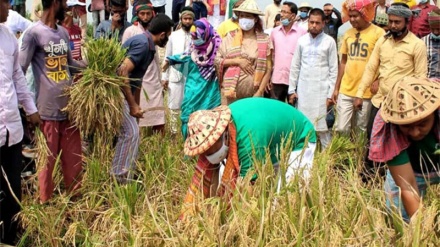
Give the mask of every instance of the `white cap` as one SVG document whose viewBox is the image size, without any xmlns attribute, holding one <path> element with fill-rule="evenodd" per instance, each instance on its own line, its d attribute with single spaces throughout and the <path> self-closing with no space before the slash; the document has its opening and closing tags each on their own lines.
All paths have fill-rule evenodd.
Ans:
<svg viewBox="0 0 440 247">
<path fill-rule="evenodd" d="M 86 3 L 80 2 L 77 0 L 67 0 L 67 5 L 68 7 L 79 6 L 86 6 Z"/>
</svg>

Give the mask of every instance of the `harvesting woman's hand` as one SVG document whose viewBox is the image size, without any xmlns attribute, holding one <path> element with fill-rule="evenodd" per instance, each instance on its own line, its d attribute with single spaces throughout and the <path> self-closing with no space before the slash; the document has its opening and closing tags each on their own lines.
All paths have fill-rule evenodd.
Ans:
<svg viewBox="0 0 440 247">
<path fill-rule="evenodd" d="M 249 75 L 253 75 L 255 70 L 252 64 L 248 59 L 242 58 L 240 59 L 239 60 L 239 66 L 245 73 Z"/>
</svg>

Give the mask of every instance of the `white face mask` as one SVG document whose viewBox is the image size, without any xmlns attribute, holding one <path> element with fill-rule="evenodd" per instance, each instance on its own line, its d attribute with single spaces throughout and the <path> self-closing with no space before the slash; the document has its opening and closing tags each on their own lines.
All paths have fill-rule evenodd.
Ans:
<svg viewBox="0 0 440 247">
<path fill-rule="evenodd" d="M 254 19 L 240 18 L 239 21 L 239 25 L 242 30 L 247 31 L 253 28 L 255 24 L 255 20 Z"/>
<path fill-rule="evenodd" d="M 223 138 L 222 143 L 222 147 L 216 152 L 210 155 L 207 155 L 206 157 L 208 161 L 212 164 L 218 164 L 225 159 L 226 159 L 228 154 L 229 148 L 225 143 L 225 134 L 223 134 L 222 137 Z"/>
</svg>

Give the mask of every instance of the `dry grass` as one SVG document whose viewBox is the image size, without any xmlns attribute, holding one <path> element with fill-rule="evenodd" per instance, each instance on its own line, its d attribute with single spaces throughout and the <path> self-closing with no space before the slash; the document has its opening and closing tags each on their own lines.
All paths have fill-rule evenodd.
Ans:
<svg viewBox="0 0 440 247">
<path fill-rule="evenodd" d="M 182 140 L 178 138 L 152 136 L 142 138 L 138 167 L 139 175 L 137 182 L 119 187 L 108 174 L 109 167 L 94 159 L 87 160 L 81 199 L 72 203 L 62 192 L 58 192 L 49 205 L 39 205 L 35 196 L 25 196 L 21 218 L 26 231 L 22 239 L 21 246 L 323 246 L 390 246 L 437 246 L 440 242 L 440 230 L 436 215 L 440 208 L 438 197 L 440 190 L 434 187 L 430 188 L 422 211 L 410 225 L 403 223 L 397 215 L 387 217 L 381 182 L 371 186 L 364 186 L 359 178 L 357 165 L 362 155 L 357 145 L 341 137 L 335 139 L 328 151 L 317 155 L 309 186 L 303 187 L 299 178 L 276 195 L 275 190 L 275 177 L 269 165 L 257 170 L 260 179 L 250 189 L 246 178 L 232 198 L 230 209 L 219 197 L 199 202 L 200 213 L 184 222 L 178 221 L 182 201 L 193 173 L 195 160 L 184 157 L 182 153 Z M 102 146 L 103 151 L 112 152 L 108 146 Z"/>
</svg>

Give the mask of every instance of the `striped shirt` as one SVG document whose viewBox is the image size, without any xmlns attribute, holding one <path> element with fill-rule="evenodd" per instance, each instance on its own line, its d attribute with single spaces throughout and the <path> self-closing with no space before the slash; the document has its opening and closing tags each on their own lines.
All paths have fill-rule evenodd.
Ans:
<svg viewBox="0 0 440 247">
<path fill-rule="evenodd" d="M 428 68 L 428 78 L 440 78 L 440 39 L 433 39 L 430 33 L 421 39 L 425 42 L 427 48 Z"/>
</svg>

